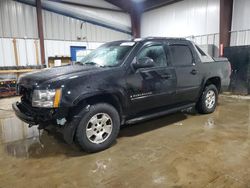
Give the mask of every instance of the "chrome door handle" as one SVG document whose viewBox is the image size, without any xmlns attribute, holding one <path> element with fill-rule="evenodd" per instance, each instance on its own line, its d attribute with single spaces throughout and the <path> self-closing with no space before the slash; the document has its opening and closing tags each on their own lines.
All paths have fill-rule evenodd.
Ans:
<svg viewBox="0 0 250 188">
<path fill-rule="evenodd" d="M 172 75 L 170 74 L 164 74 L 162 75 L 161 76 L 161 77 L 167 79 L 172 78 Z"/>
<path fill-rule="evenodd" d="M 195 69 L 193 69 L 191 72 L 191 74 L 195 75 L 199 72 Z"/>
</svg>

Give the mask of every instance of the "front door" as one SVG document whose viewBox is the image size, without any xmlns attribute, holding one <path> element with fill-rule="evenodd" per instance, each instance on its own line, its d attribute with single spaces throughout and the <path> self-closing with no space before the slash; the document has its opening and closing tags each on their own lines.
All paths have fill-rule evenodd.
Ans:
<svg viewBox="0 0 250 188">
<path fill-rule="evenodd" d="M 176 87 L 176 77 L 174 68 L 168 66 L 167 61 L 164 44 L 160 43 L 149 43 L 151 44 L 144 45 L 138 53 L 136 57 L 138 61 L 146 57 L 151 58 L 154 62 L 154 66 L 146 68 L 140 68 L 133 71 L 131 73 L 127 78 L 127 86 L 130 98 L 130 102 L 132 107 L 132 113 L 136 113 L 159 107 L 166 106 L 172 104 L 173 100 L 172 99 L 174 95 Z"/>
</svg>

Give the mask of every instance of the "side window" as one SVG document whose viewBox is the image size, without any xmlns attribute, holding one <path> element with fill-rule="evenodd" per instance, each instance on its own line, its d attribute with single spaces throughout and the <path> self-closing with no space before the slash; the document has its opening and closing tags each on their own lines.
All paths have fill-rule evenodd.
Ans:
<svg viewBox="0 0 250 188">
<path fill-rule="evenodd" d="M 182 45 L 171 45 L 170 47 L 169 45 L 169 50 L 171 57 L 172 64 L 175 66 L 190 65 L 193 63 L 193 59 L 191 51 L 188 46 Z"/>
<path fill-rule="evenodd" d="M 165 51 L 163 45 L 154 45 L 152 46 L 144 47 L 139 53 L 137 56 L 137 59 L 141 59 L 147 57 L 148 57 L 154 60 L 156 68 L 157 67 L 162 66 L 166 66 L 167 64 L 166 56 Z"/>
</svg>

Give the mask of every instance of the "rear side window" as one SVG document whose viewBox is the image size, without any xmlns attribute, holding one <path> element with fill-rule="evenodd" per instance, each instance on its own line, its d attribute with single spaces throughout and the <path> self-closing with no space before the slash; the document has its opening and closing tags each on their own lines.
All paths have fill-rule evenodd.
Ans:
<svg viewBox="0 0 250 188">
<path fill-rule="evenodd" d="M 165 66 L 166 66 L 167 63 L 165 51 L 163 45 L 152 45 L 154 46 L 149 46 L 145 47 L 141 50 L 137 56 L 137 59 L 141 59 L 145 57 L 148 57 L 154 60 L 155 64 L 156 67 Z"/>
<path fill-rule="evenodd" d="M 176 66 L 191 65 L 193 63 L 193 59 L 191 51 L 189 47 L 184 45 L 171 45 L 170 47 L 169 45 L 169 50 L 171 58 L 172 65 Z"/>
</svg>

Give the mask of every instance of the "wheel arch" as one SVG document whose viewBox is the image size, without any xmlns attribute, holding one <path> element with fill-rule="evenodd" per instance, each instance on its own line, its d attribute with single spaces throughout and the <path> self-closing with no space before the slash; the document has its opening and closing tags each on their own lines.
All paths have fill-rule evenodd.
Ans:
<svg viewBox="0 0 250 188">
<path fill-rule="evenodd" d="M 81 108 L 86 106 L 87 105 L 91 105 L 99 103 L 106 103 L 113 106 L 117 111 L 120 117 L 121 122 L 122 120 L 123 113 L 124 111 L 124 106 L 121 97 L 118 96 L 118 95 L 111 93 L 105 93 L 99 94 L 101 93 L 95 93 L 97 94 L 93 94 L 80 100 L 75 104 L 76 106 L 76 108 Z"/>
<path fill-rule="evenodd" d="M 76 130 L 77 127 L 79 123 L 79 118 L 83 115 L 88 112 L 89 105 L 93 105 L 99 103 L 106 103 L 114 107 L 117 111 L 118 112 L 121 124 L 126 121 L 123 115 L 124 110 L 122 104 L 123 104 L 121 100 L 117 95 L 109 93 L 104 93 L 106 94 L 94 94 L 90 96 L 83 98 L 75 103 L 74 107 L 72 107 L 70 111 L 71 113 L 70 117 L 71 121 L 68 126 L 67 125 L 63 131 L 63 135 L 64 139 L 66 142 L 71 144 L 75 138 Z"/>
<path fill-rule="evenodd" d="M 203 89 L 203 91 L 205 87 L 211 84 L 215 85 L 218 91 L 218 94 L 220 92 L 221 88 L 221 78 L 218 76 L 214 76 L 216 77 L 211 77 L 207 79 L 204 85 Z"/>
<path fill-rule="evenodd" d="M 199 101 L 203 93 L 205 88 L 209 85 L 211 84 L 215 85 L 218 91 L 219 94 L 221 90 L 221 78 L 217 76 L 213 76 L 215 77 L 209 77 L 211 78 L 204 79 L 203 83 L 200 89 L 199 96 L 198 94 L 197 102 Z"/>
</svg>

